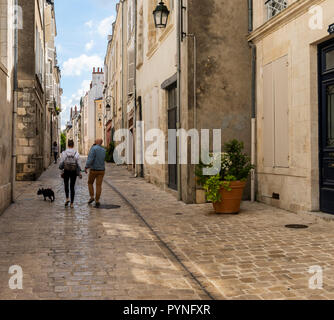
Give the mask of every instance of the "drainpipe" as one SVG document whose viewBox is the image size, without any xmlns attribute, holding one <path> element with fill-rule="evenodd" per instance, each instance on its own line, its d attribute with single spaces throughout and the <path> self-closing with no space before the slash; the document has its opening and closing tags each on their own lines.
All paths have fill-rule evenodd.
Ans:
<svg viewBox="0 0 334 320">
<path fill-rule="evenodd" d="M 12 186 L 11 187 L 11 201 L 14 202 L 15 200 L 15 194 L 14 189 L 16 178 L 16 162 L 17 158 L 16 149 L 16 127 L 17 119 L 18 97 L 18 26 L 14 24 L 14 81 L 13 100 L 13 104 L 12 127 L 12 163 L 11 182 Z M 14 3 L 15 7 L 14 8 L 17 16 L 18 1 L 19 0 L 15 0 Z M 18 18 L 16 15 L 16 20 Z"/>
<path fill-rule="evenodd" d="M 122 46 L 122 50 L 121 48 L 122 56 L 122 86 L 121 84 L 122 92 L 122 99 L 121 106 L 122 118 L 121 120 L 122 124 L 122 128 L 120 129 L 124 129 L 124 2 L 127 0 L 121 0 L 122 6 L 122 33 L 121 31 L 122 37 L 122 42 L 121 40 Z"/>
<path fill-rule="evenodd" d="M 137 107 L 137 77 L 136 79 L 137 73 L 137 23 L 137 0 L 134 0 L 134 26 L 135 30 L 134 39 L 134 109 L 133 124 L 134 136 L 135 138 L 137 134 L 136 129 L 136 125 L 137 113 L 136 115 L 137 110 L 136 105 Z M 136 178 L 138 176 L 137 172 L 136 161 L 136 147 L 137 149 L 136 143 L 136 139 L 134 139 L 134 143 L 135 148 L 134 153 L 135 157 L 134 158 L 135 163 L 134 164 L 135 172 L 134 174 Z"/>
<path fill-rule="evenodd" d="M 250 41 L 250 45 L 252 50 L 252 90 L 251 88 L 252 94 L 252 109 L 251 130 L 251 161 L 252 165 L 256 165 L 256 46 L 252 43 Z M 252 169 L 251 174 L 251 201 L 255 203 L 255 186 L 256 180 L 255 173 L 255 169 Z"/>
<path fill-rule="evenodd" d="M 248 0 L 248 29 L 249 33 L 253 31 L 253 0 Z"/>
<path fill-rule="evenodd" d="M 193 55 L 194 53 L 193 62 L 193 69 L 194 67 L 193 76 L 193 98 L 194 118 L 194 129 L 197 129 L 197 40 L 195 35 L 193 34 L 184 34 L 185 37 L 189 37 L 193 38 Z"/>
<path fill-rule="evenodd" d="M 256 46 L 252 42 L 248 42 L 252 52 L 252 79 L 251 98 L 252 102 L 251 113 L 251 161 L 252 165 L 256 165 L 256 67 L 257 63 L 256 50 Z M 255 187 L 256 181 L 256 174 L 255 169 L 252 169 L 251 174 L 251 201 L 255 203 L 256 185 Z M 253 0 L 248 0 L 249 22 L 249 33 L 253 31 Z"/>
<path fill-rule="evenodd" d="M 181 25 L 182 5 L 181 1 L 177 1 L 178 5 L 177 9 L 178 14 L 177 21 L 177 89 L 177 130 L 180 130 L 181 106 Z M 181 186 L 182 188 L 181 179 L 181 167 L 179 159 L 177 159 L 177 181 L 178 197 L 178 201 L 182 201 L 182 195 Z M 180 137 L 177 137 L 177 149 L 178 151 L 177 153 L 179 156 Z"/>
</svg>

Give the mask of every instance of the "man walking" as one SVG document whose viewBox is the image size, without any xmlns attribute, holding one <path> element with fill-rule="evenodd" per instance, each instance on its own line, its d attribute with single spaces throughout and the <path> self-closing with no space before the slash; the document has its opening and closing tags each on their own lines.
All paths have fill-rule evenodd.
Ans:
<svg viewBox="0 0 334 320">
<path fill-rule="evenodd" d="M 102 191 L 102 186 L 103 180 L 105 173 L 105 166 L 106 150 L 102 147 L 103 139 L 98 139 L 95 143 L 95 144 L 91 149 L 89 153 L 85 169 L 86 174 L 88 173 L 88 169 L 90 169 L 88 181 L 88 186 L 90 195 L 90 199 L 88 203 L 91 204 L 95 201 L 96 207 L 100 207 L 100 199 Z M 96 194 L 94 198 L 94 183 L 96 179 Z"/>
</svg>

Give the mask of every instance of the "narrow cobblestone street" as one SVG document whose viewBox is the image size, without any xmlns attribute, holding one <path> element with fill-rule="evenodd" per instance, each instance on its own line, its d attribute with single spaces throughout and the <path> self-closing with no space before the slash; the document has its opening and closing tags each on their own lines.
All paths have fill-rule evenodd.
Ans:
<svg viewBox="0 0 334 320">
<path fill-rule="evenodd" d="M 212 299 L 334 299 L 334 223 L 312 215 L 291 213 L 259 204 L 244 203 L 240 215 L 215 215 L 210 204 L 204 205 L 186 205 L 177 201 L 172 195 L 140 179 L 132 178 L 124 167 L 108 166 L 101 204 L 117 205 L 121 207 L 111 210 L 88 207 L 87 177 L 78 182 L 75 209 L 64 209 L 63 189 L 58 168 L 54 165 L 36 182 L 21 184 L 17 201 L 0 218 L 0 299 Z M 23 290 L 10 290 L 8 286 L 9 275 L 8 270 L 11 265 L 20 265 L 24 271 Z M 323 267 L 323 290 L 309 290 L 309 279 L 313 275 L 307 272 L 311 266 Z M 36 194 L 39 187 L 52 187 L 56 194 L 56 203 L 45 202 Z M 310 228 L 303 230 L 286 229 L 285 224 L 306 223 Z"/>
</svg>

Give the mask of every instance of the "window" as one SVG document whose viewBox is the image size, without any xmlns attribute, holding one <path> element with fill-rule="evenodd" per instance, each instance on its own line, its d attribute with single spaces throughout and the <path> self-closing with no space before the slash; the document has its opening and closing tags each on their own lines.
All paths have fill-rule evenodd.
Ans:
<svg viewBox="0 0 334 320">
<path fill-rule="evenodd" d="M 287 8 L 288 4 L 287 0 L 267 0 L 265 3 L 267 11 L 267 18 L 268 20 L 272 18 L 286 8 Z"/>
<path fill-rule="evenodd" d="M 134 93 L 135 72 L 135 55 L 134 44 L 132 44 L 130 48 L 128 50 L 128 95 L 130 95 Z"/>
<path fill-rule="evenodd" d="M 143 11 L 143 7 L 141 7 L 139 11 L 138 22 L 138 35 L 137 44 L 138 48 L 137 53 L 137 68 L 141 66 L 143 64 L 144 54 L 144 30 Z"/>
<path fill-rule="evenodd" d="M 334 50 L 330 50 L 332 51 L 326 52 L 326 60 L 325 58 L 326 64 L 326 71 L 334 69 Z"/>
<path fill-rule="evenodd" d="M 289 127 L 288 104 L 288 61 L 287 56 L 285 56 L 265 66 L 263 73 L 263 105 L 264 103 L 263 112 L 263 139 L 264 143 L 263 147 L 264 153 L 264 167 L 276 167 L 289 168 Z"/>
<path fill-rule="evenodd" d="M 128 10 L 128 41 L 129 41 L 132 35 L 134 26 L 134 7 L 133 0 L 131 0 L 129 1 Z"/>
<path fill-rule="evenodd" d="M 327 88 L 327 116 L 328 120 L 327 131 L 327 139 L 326 139 L 328 148 L 329 147 L 333 147 L 334 145 L 334 85 L 332 85 Z"/>
</svg>

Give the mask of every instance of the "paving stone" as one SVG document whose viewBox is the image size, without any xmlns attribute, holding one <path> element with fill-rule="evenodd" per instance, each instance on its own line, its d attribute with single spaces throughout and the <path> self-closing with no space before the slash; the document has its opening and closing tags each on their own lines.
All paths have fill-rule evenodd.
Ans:
<svg viewBox="0 0 334 320">
<path fill-rule="evenodd" d="M 140 178 L 134 179 L 124 167 L 108 165 L 101 203 L 121 206 L 116 210 L 96 209 L 88 204 L 87 176 L 78 182 L 76 189 L 77 196 L 74 209 L 64 208 L 63 186 L 56 166 L 52 166 L 37 182 L 20 183 L 17 201 L 0 217 L 0 299 L 106 299 L 113 300 L 130 299 L 177 299 L 210 299 L 206 292 L 217 299 L 334 299 L 334 222 L 305 214 L 294 214 L 258 203 L 245 202 L 239 215 L 215 215 L 211 204 L 197 205 L 186 205 L 176 200 L 173 195 L 164 191 Z M 23 270 L 23 290 L 10 290 L 8 286 L 9 276 L 8 270 L 11 265 L 20 265 Z M 310 266 L 322 266 L 324 290 L 313 290 L 309 288 Z M 38 187 L 52 187 L 56 194 L 56 203 L 45 202 L 36 195 Z M 141 216 L 136 215 L 128 204 L 107 183 L 114 185 L 137 209 Z M 285 228 L 286 224 L 309 224 L 309 228 L 305 230 L 293 230 Z M 191 274 L 197 278 L 201 286 L 192 278 Z M 166 248 L 165 243 L 173 251 L 174 255 Z M 150 230 L 142 219 L 151 226 Z M 181 216 L 175 213 L 182 212 Z"/>
</svg>

